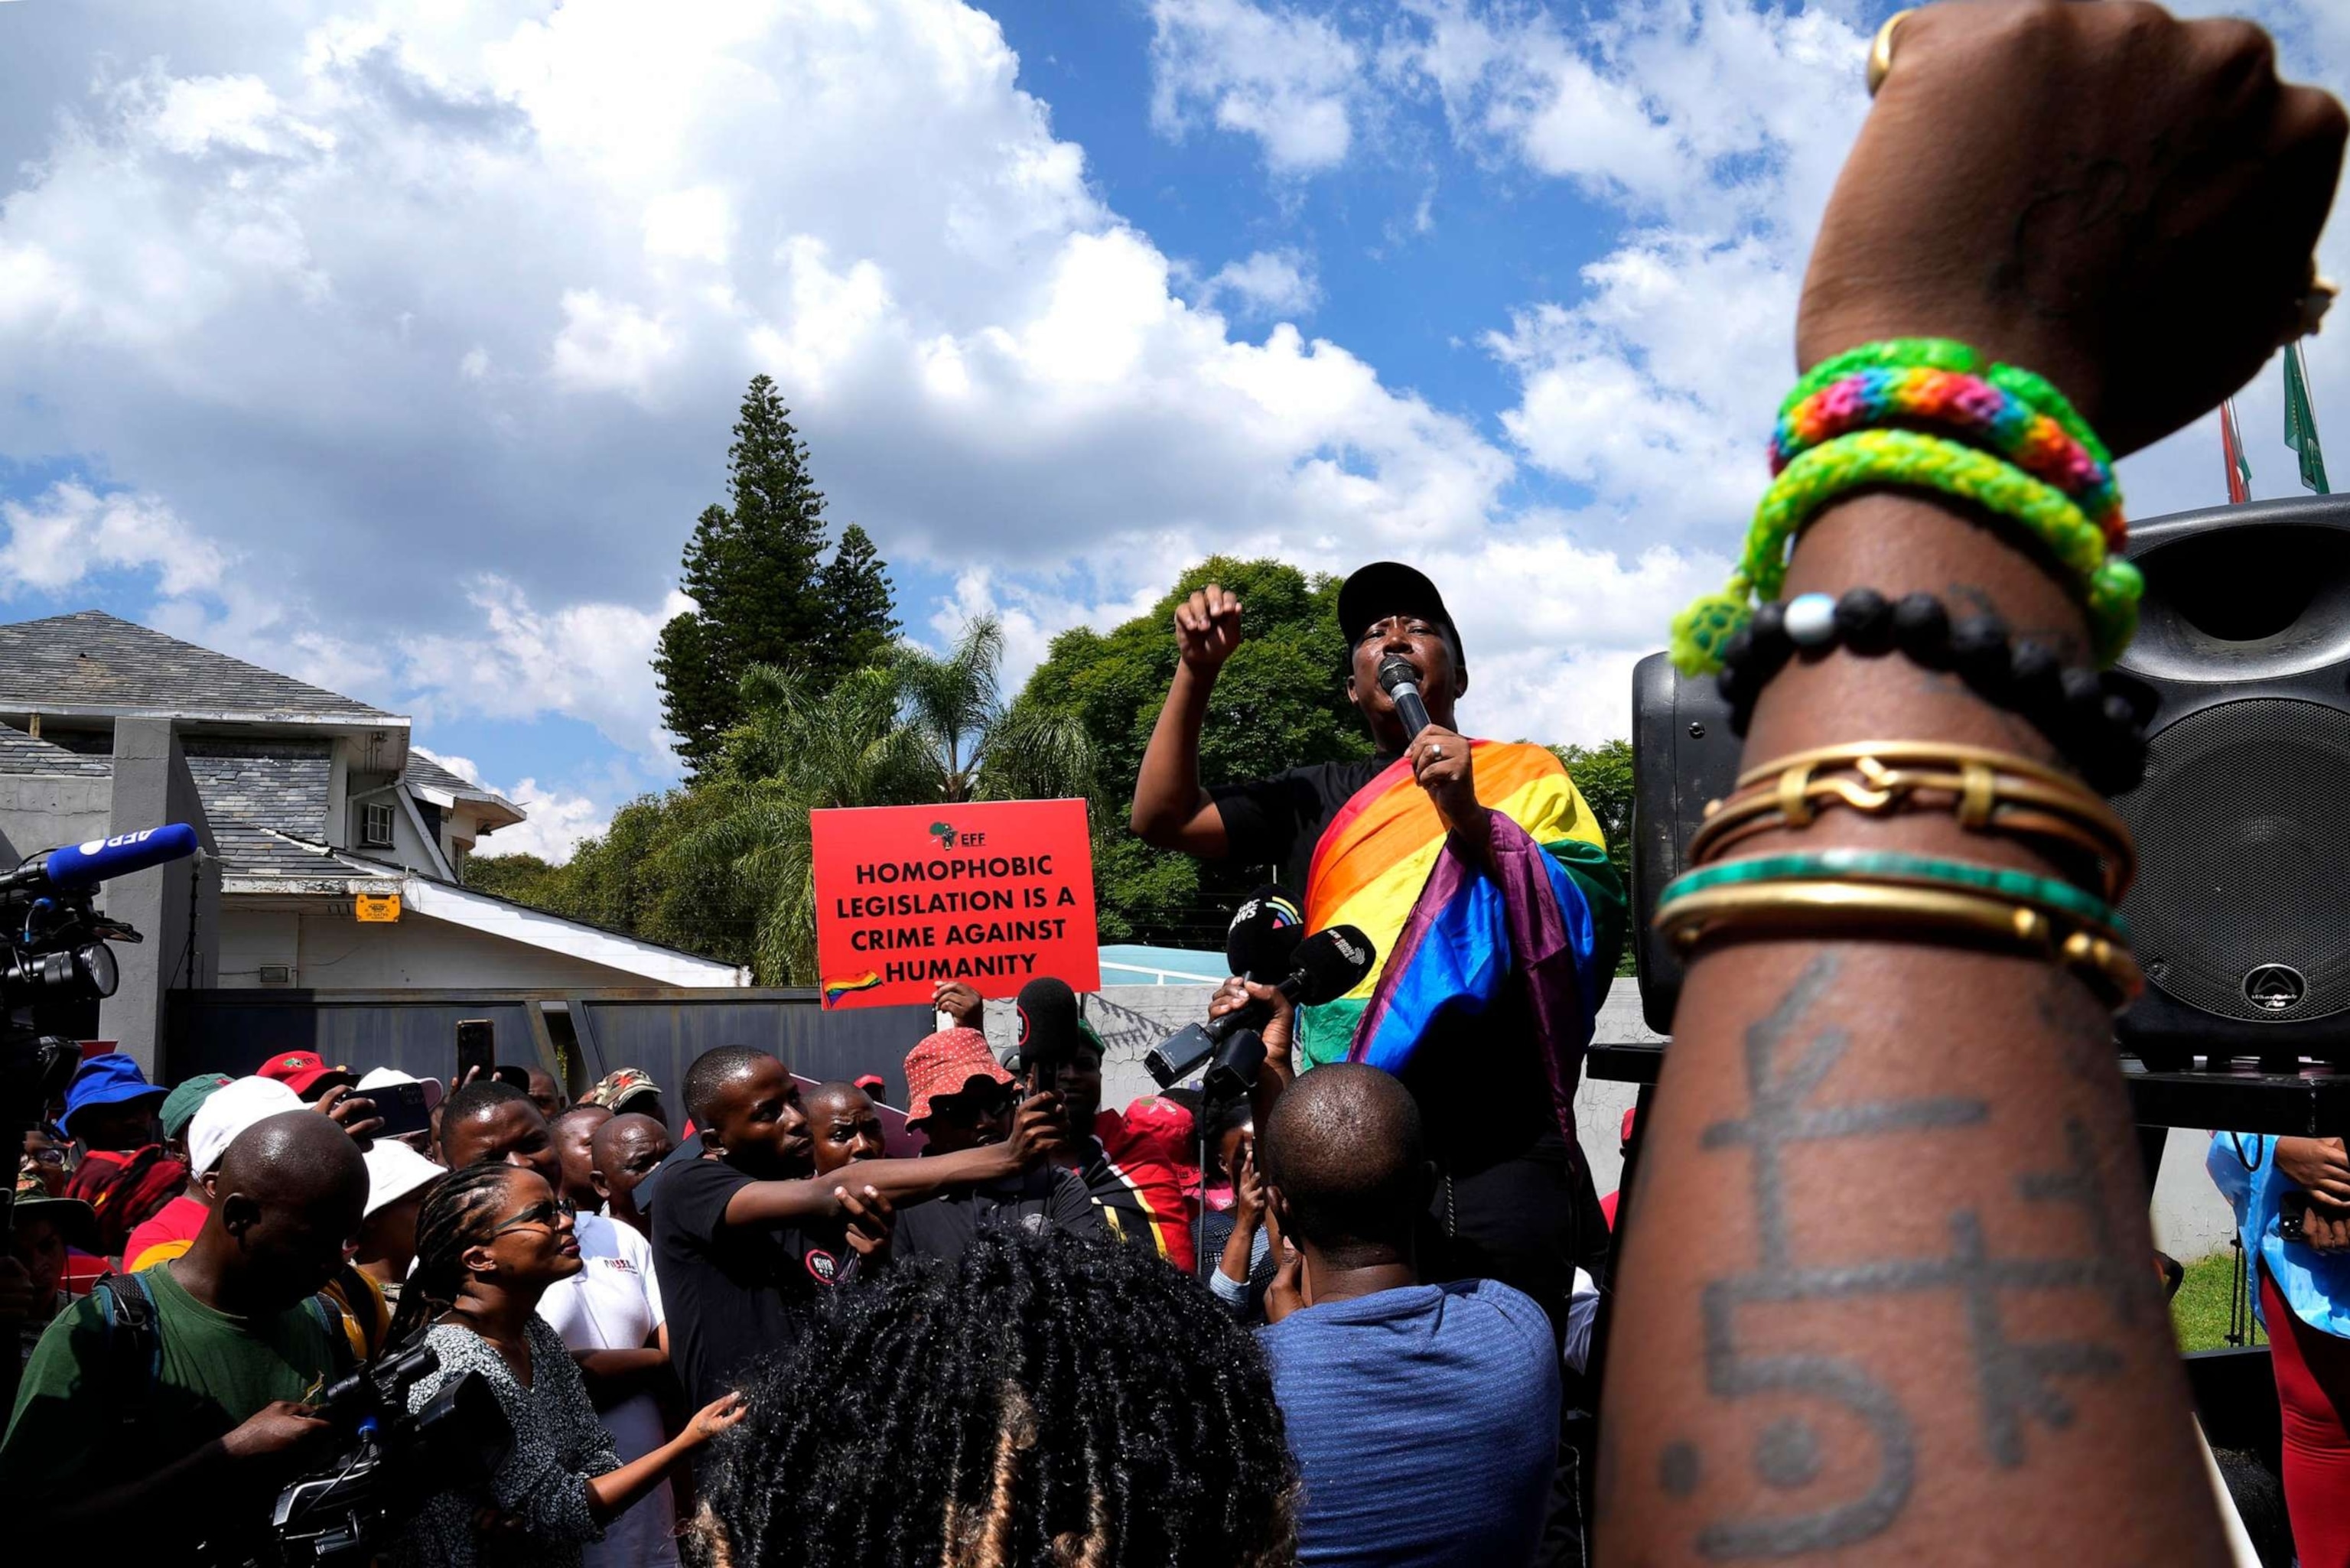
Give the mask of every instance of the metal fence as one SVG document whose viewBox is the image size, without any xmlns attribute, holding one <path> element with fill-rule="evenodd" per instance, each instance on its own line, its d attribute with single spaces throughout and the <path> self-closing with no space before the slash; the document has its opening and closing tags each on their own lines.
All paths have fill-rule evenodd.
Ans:
<svg viewBox="0 0 2350 1568">
<path fill-rule="evenodd" d="M 823 1080 L 878 1073 L 887 1082 L 891 1104 L 906 1104 L 902 1064 L 905 1052 L 934 1026 L 930 1008 L 918 1006 L 825 1011 L 814 989 L 771 990 L 651 988 L 629 990 L 190 990 L 172 992 L 162 1081 L 170 1083 L 205 1070 L 248 1075 L 271 1054 L 303 1049 L 360 1072 L 380 1065 L 446 1080 L 454 1069 L 456 1024 L 460 1020 L 488 1019 L 495 1027 L 497 1061 L 544 1066 L 577 1096 L 609 1071 L 625 1066 L 644 1069 L 665 1091 L 662 1104 L 674 1130 L 685 1115 L 681 1089 L 686 1068 L 699 1053 L 720 1044 L 747 1044 L 772 1052 L 805 1078 Z"/>
</svg>

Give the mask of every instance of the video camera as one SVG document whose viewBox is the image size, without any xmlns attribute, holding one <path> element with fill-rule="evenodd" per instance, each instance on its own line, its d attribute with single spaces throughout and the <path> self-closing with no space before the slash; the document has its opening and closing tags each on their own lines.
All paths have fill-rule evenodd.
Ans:
<svg viewBox="0 0 2350 1568">
<path fill-rule="evenodd" d="M 350 1444 L 338 1458 L 283 1489 L 274 1506 L 272 1527 L 276 1564 L 367 1563 L 388 1549 L 390 1533 L 434 1492 L 484 1484 L 502 1467 L 513 1446 L 513 1432 L 490 1384 L 476 1372 L 452 1378 L 413 1415 L 406 1409 L 409 1388 L 439 1369 L 439 1355 L 430 1345 L 418 1345 L 395 1357 L 358 1368 L 321 1395 L 319 1414 Z"/>
<path fill-rule="evenodd" d="M 201 847 L 194 829 L 176 823 L 43 851 L 0 877 L 0 1139 L 12 1148 L 42 1119 L 49 1104 L 63 1095 L 81 1060 L 76 1042 L 38 1033 L 30 1013 L 39 1004 L 101 1000 L 113 994 L 120 977 L 109 942 L 142 940 L 136 929 L 94 912 L 91 898 L 105 880 L 192 856 Z M 0 1191 L 0 1230 L 5 1230 L 9 1195 Z"/>
<path fill-rule="evenodd" d="M 1301 1005 L 1321 1005 L 1347 994 L 1369 973 L 1377 954 L 1360 929 L 1342 924 L 1306 937 L 1296 900 L 1283 888 L 1269 886 L 1254 892 L 1239 908 L 1228 931 L 1226 956 L 1232 973 L 1262 983 L 1272 981 L 1287 999 Z M 1151 1049 L 1143 1064 L 1162 1089 L 1175 1085 L 1195 1071 L 1201 1073 L 1202 1094 L 1210 1103 L 1240 1099 L 1253 1090 L 1266 1052 L 1258 1030 L 1273 1016 L 1269 1005 L 1254 1002 L 1206 1025 L 1189 1024 Z"/>
</svg>

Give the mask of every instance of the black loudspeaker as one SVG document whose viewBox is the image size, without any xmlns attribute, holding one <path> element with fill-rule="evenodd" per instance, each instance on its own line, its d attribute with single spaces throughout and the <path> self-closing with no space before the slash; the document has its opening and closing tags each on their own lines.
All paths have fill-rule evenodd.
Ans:
<svg viewBox="0 0 2350 1568">
<path fill-rule="evenodd" d="M 1742 742 L 1729 729 L 1730 706 L 1720 699 L 1712 676 L 1684 680 L 1659 651 L 1639 660 L 1633 672 L 1633 755 L 1635 778 L 1631 860 L 1631 937 L 1645 1020 L 1651 1030 L 1669 1034 L 1683 974 L 1679 957 L 1650 928 L 1659 892 L 1681 871 L 1681 850 L 1702 820 L 1705 803 L 1729 794 L 1734 784 Z"/>
<path fill-rule="evenodd" d="M 2113 801 L 2137 837 L 2140 877 L 2123 906 L 2149 986 L 2117 1024 L 2121 1040 L 2152 1068 L 2181 1066 L 2191 1054 L 2350 1058 L 2350 498 L 2327 496 L 2232 505 L 2133 524 L 2129 555 L 2147 578 L 2139 633 L 2121 666 L 2156 689 L 2147 775 L 2137 789 Z"/>
<path fill-rule="evenodd" d="M 2156 691 L 2145 782 L 2113 803 L 2134 832 L 2141 860 L 2138 880 L 2123 906 L 2149 986 L 2116 1025 L 2122 1043 L 2157 1070 L 2184 1066 L 2192 1055 L 2350 1060 L 2350 496 L 2265 501 L 2134 523 L 2129 554 L 2147 578 L 2139 633 L 2121 666 Z M 1710 677 L 1683 681 L 1660 652 L 1641 660 L 1634 673 L 1632 917 L 1644 1014 L 1650 1027 L 1668 1033 L 1682 973 L 1674 954 L 1648 930 L 1659 890 L 1680 870 L 1680 852 L 1710 800 L 1729 793 L 1741 750 Z"/>
</svg>

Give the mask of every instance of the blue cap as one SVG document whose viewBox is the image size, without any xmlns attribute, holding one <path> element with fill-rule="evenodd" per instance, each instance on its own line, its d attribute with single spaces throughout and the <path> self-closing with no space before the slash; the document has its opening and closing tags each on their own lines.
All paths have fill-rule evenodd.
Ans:
<svg viewBox="0 0 2350 1568">
<path fill-rule="evenodd" d="M 170 1093 L 166 1088 L 147 1083 L 138 1064 L 128 1054 L 110 1053 L 89 1058 L 81 1064 L 68 1088 L 61 1125 L 71 1137 L 75 1116 L 85 1106 L 112 1105 L 151 1096 L 159 1101 Z"/>
</svg>

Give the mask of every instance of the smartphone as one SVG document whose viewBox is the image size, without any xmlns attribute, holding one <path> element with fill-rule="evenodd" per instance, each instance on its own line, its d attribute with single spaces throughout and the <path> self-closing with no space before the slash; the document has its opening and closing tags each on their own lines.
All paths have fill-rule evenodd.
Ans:
<svg viewBox="0 0 2350 1568">
<path fill-rule="evenodd" d="M 372 1101 L 376 1114 L 384 1123 L 374 1136 L 380 1138 L 400 1138 L 427 1132 L 430 1128 L 432 1106 L 438 1097 L 425 1083 L 386 1084 L 367 1091 L 367 1097 Z"/>
<path fill-rule="evenodd" d="M 491 1072 L 494 1052 L 494 1023 L 491 1019 L 460 1020 L 456 1025 L 457 1045 L 455 1075 L 451 1081 L 452 1088 L 463 1085 L 477 1071 L 484 1076 Z"/>
</svg>

